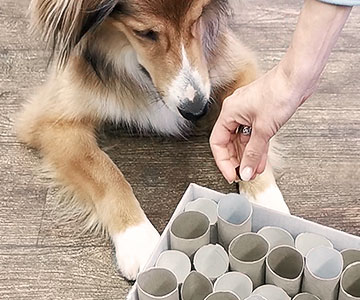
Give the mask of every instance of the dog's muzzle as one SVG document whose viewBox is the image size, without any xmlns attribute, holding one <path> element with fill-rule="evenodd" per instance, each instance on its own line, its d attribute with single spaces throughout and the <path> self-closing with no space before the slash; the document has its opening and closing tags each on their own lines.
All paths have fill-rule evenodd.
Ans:
<svg viewBox="0 0 360 300">
<path fill-rule="evenodd" d="M 197 121 L 207 113 L 209 106 L 209 101 L 204 96 L 196 95 L 193 100 L 185 99 L 178 108 L 179 111 L 182 116 L 186 119 L 193 122 Z"/>
</svg>

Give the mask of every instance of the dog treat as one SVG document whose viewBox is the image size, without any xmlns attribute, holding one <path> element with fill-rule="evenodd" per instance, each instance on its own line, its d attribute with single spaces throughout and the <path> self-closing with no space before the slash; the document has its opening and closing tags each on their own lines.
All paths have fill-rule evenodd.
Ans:
<svg viewBox="0 0 360 300">
<path fill-rule="evenodd" d="M 296 237 L 295 242 L 295 248 L 299 250 L 302 254 L 305 257 L 311 249 L 312 249 L 319 246 L 323 246 L 331 248 L 333 248 L 332 244 L 329 240 L 322 236 L 317 234 L 311 233 L 301 233 Z"/>
<path fill-rule="evenodd" d="M 237 181 L 239 181 L 237 182 L 242 181 L 240 173 L 240 166 L 237 166 L 235 169 L 236 174 L 238 178 Z"/>
<path fill-rule="evenodd" d="M 250 296 L 253 289 L 253 284 L 250 278 L 246 275 L 242 273 L 238 272 L 228 272 L 217 279 L 214 285 L 214 291 L 231 291 L 233 292 L 242 300 Z"/>
<path fill-rule="evenodd" d="M 266 283 L 275 285 L 282 288 L 289 296 L 293 297 L 300 292 L 302 276 L 304 268 L 304 259 L 302 255 L 299 251 L 292 247 L 288 246 L 278 246 L 271 250 L 268 255 L 266 259 Z"/>
<path fill-rule="evenodd" d="M 227 272 L 229 267 L 229 258 L 227 253 L 222 246 L 218 245 L 207 245 L 202 247 L 195 253 L 194 260 L 194 266 L 195 270 L 205 275 L 209 278 L 214 281 L 219 277 Z"/>
<path fill-rule="evenodd" d="M 198 272 L 194 271 L 192 271 L 186 278 L 182 286 L 181 291 L 181 299 L 184 300 L 204 300 L 207 296 L 213 292 L 213 287 L 212 283 L 209 278 L 208 278 L 204 275 Z"/>
<path fill-rule="evenodd" d="M 176 250 L 182 251 L 190 257 L 200 248 L 210 242 L 210 222 L 207 216 L 200 212 L 192 211 L 188 211 L 181 214 L 175 219 L 170 229 L 170 239 L 171 249 Z"/>
<path fill-rule="evenodd" d="M 252 215 L 253 211 L 252 206 L 246 197 L 242 195 L 236 194 L 228 194 L 220 199 L 218 205 L 218 234 L 219 242 L 227 249 L 231 241 L 237 236 L 242 233 L 251 231 L 251 223 Z"/>
<path fill-rule="evenodd" d="M 191 264 L 190 260 L 188 256 L 182 252 L 175 250 L 168 250 L 161 253 L 156 263 L 156 267 L 158 267 L 168 269 L 172 271 L 175 275 L 179 284 L 183 283 L 185 279 L 191 271 Z"/>
<path fill-rule="evenodd" d="M 235 238 L 231 243 L 229 247 L 229 251 L 230 267 L 231 270 L 241 272 L 247 275 L 252 281 L 255 289 L 256 288 L 264 283 L 265 265 L 264 261 L 269 249 L 269 243 L 260 235 L 252 232 L 242 234 Z"/>
<path fill-rule="evenodd" d="M 323 246 L 319 246 L 309 251 L 306 257 L 306 261 L 303 281 L 302 286 L 302 291 L 311 293 L 317 296 L 321 299 L 332 300 L 336 300 L 338 296 L 338 290 L 340 277 L 343 269 L 343 260 L 341 254 L 336 250 Z"/>
</svg>

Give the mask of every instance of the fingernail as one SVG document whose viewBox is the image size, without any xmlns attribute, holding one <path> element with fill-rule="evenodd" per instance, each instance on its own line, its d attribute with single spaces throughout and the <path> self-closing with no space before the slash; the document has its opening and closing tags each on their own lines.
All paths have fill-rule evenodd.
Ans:
<svg viewBox="0 0 360 300">
<path fill-rule="evenodd" d="M 241 172 L 241 179 L 244 181 L 248 181 L 252 178 L 253 172 L 252 168 L 250 167 L 245 167 Z"/>
</svg>

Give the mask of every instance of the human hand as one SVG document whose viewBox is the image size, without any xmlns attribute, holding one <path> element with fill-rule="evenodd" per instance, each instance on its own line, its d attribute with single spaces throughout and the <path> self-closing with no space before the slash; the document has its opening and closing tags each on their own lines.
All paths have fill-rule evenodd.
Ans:
<svg viewBox="0 0 360 300">
<path fill-rule="evenodd" d="M 217 165 L 229 183 L 235 181 L 237 177 L 235 169 L 240 165 L 240 176 L 242 180 L 247 181 L 251 180 L 264 171 L 267 161 L 267 156 L 270 140 L 280 128 L 294 113 L 304 100 L 300 90 L 296 90 L 282 70 L 280 66 L 278 66 L 252 83 L 235 91 L 231 96 L 224 100 L 221 112 L 212 132 L 210 139 L 210 145 Z M 248 136 L 235 132 L 240 125 L 252 126 L 252 134 Z"/>
<path fill-rule="evenodd" d="M 237 179 L 235 168 L 240 167 L 240 178 L 245 181 L 251 180 L 264 171 L 266 164 L 269 141 L 285 122 L 293 115 L 296 110 L 314 91 L 321 73 L 324 68 L 333 47 L 351 11 L 351 7 L 332 5 L 314 0 L 306 0 L 303 7 L 290 47 L 279 65 L 252 83 L 235 91 L 232 95 L 225 100 L 219 117 L 213 129 L 210 139 L 210 145 L 216 162 L 220 170 L 229 183 Z M 252 126 L 252 133 L 250 137 L 235 133 L 240 125 Z"/>
</svg>

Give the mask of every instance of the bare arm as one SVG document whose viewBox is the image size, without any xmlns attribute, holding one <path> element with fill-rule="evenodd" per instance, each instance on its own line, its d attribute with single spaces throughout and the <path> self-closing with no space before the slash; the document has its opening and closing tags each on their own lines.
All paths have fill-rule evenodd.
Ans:
<svg viewBox="0 0 360 300">
<path fill-rule="evenodd" d="M 241 179 L 248 181 L 264 171 L 266 164 L 269 141 L 275 134 L 289 119 L 303 102 L 315 91 L 318 80 L 325 66 L 331 51 L 351 11 L 351 7 L 331 5 L 314 0 L 306 0 L 302 9 L 291 44 L 281 62 L 271 70 L 249 85 L 236 90 L 233 94 L 225 100 L 222 110 L 213 130 L 210 140 L 211 147 L 216 163 L 226 179 L 231 182 L 236 179 L 235 167 L 240 166 Z M 253 130 L 250 139 L 243 136 L 236 136 L 235 131 L 240 124 L 252 126 Z M 240 143 L 240 147 L 235 146 Z"/>
<path fill-rule="evenodd" d="M 304 4 L 291 44 L 286 54 L 282 60 L 279 66 L 286 76 L 292 90 L 300 94 L 301 103 L 312 94 L 315 89 L 319 78 L 327 62 L 332 49 L 351 11 L 351 7 L 330 5 L 314 0 L 307 0 Z"/>
</svg>

